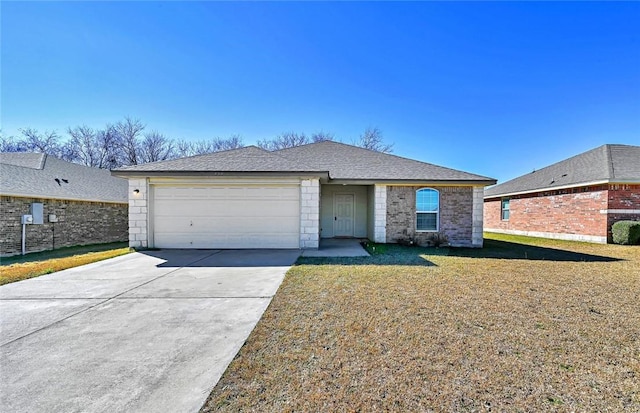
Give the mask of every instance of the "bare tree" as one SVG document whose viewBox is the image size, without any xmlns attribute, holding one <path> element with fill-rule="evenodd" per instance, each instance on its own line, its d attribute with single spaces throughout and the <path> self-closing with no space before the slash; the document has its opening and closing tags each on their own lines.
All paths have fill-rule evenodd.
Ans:
<svg viewBox="0 0 640 413">
<path fill-rule="evenodd" d="M 295 132 L 286 132 L 271 139 L 257 140 L 256 145 L 266 150 L 273 151 L 302 145 L 310 143 L 312 141 L 303 133 L 299 134 Z"/>
<path fill-rule="evenodd" d="M 157 131 L 153 131 L 146 134 L 139 145 L 139 149 L 138 162 L 143 163 L 152 162 L 175 158 L 175 145 L 173 141 Z"/>
<path fill-rule="evenodd" d="M 313 143 L 325 141 L 331 141 L 335 140 L 334 134 L 321 131 L 312 134 L 308 136 L 303 133 L 289 132 L 279 135 L 272 139 L 258 140 L 256 144 L 261 148 L 272 151 Z M 392 152 L 393 144 L 388 144 L 383 141 L 382 132 L 376 127 L 368 127 L 363 133 L 358 140 L 353 143 L 354 145 L 371 150 L 386 153 Z"/>
<path fill-rule="evenodd" d="M 142 133 L 146 126 L 139 120 L 126 117 L 124 121 L 117 122 L 113 127 L 117 140 L 119 163 L 123 165 L 136 165 L 142 162 L 141 161 L 140 157 Z"/>
<path fill-rule="evenodd" d="M 22 145 L 20 141 L 16 140 L 16 138 L 12 136 L 5 136 L 0 130 L 0 152 L 23 152 L 27 150 Z"/>
<path fill-rule="evenodd" d="M 367 127 L 363 133 L 358 141 L 354 143 L 357 146 L 367 149 L 379 152 L 386 153 L 391 153 L 393 150 L 393 144 L 386 144 L 382 137 L 382 133 L 379 128 L 375 127 Z"/>
<path fill-rule="evenodd" d="M 87 166 L 105 169 L 109 169 L 118 166 L 117 157 L 117 141 L 115 132 L 112 127 L 108 125 L 104 130 L 95 130 L 85 125 L 67 129 L 70 138 L 65 145 L 71 155 L 73 162 L 79 163 Z"/>
<path fill-rule="evenodd" d="M 193 142 L 184 139 L 180 139 L 175 141 L 175 150 L 176 158 L 191 156 L 194 154 L 193 149 Z"/>
<path fill-rule="evenodd" d="M 45 153 L 60 157 L 63 152 L 59 141 L 60 137 L 55 131 L 46 131 L 42 133 L 38 132 L 36 129 L 30 128 L 19 129 L 22 137 L 19 141 L 19 146 L 24 148 L 25 151 L 34 152 Z"/>
<path fill-rule="evenodd" d="M 313 133 L 310 138 L 310 141 L 314 143 L 318 142 L 327 141 L 333 141 L 335 138 L 334 134 L 322 131 L 318 131 L 320 132 Z"/>
<path fill-rule="evenodd" d="M 234 134 L 225 139 L 217 138 L 217 146 L 219 151 L 236 149 L 241 148 L 245 146 L 243 140 L 241 136 L 237 134 Z"/>
<path fill-rule="evenodd" d="M 240 148 L 244 147 L 242 137 L 238 135 L 232 135 L 228 138 L 221 138 L 217 137 L 209 140 L 203 140 L 191 142 L 184 140 L 177 141 L 176 146 L 176 152 L 177 156 L 187 156 L 203 154 L 216 152 Z"/>
</svg>

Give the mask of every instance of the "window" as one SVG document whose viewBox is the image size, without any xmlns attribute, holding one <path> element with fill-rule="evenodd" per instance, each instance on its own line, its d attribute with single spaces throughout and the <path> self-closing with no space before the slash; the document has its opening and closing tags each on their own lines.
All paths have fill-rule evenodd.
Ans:
<svg viewBox="0 0 640 413">
<path fill-rule="evenodd" d="M 501 219 L 505 221 L 508 221 L 510 216 L 510 199 L 508 198 L 503 198 L 501 202 Z"/>
<path fill-rule="evenodd" d="M 438 231 L 439 213 L 439 192 L 436 190 L 427 188 L 416 191 L 416 231 Z"/>
</svg>

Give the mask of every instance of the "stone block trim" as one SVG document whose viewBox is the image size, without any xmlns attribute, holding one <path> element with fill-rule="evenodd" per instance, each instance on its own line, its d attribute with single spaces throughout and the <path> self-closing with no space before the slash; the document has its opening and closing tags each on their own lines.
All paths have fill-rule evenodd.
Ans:
<svg viewBox="0 0 640 413">
<path fill-rule="evenodd" d="M 300 208 L 300 248 L 305 249 L 316 249 L 319 247 L 320 225 L 320 183 L 318 178 L 313 179 L 301 179 L 300 194 L 301 203 Z"/>
<path fill-rule="evenodd" d="M 135 248 L 147 248 L 149 245 L 149 207 L 148 203 L 149 193 L 149 188 L 147 180 L 143 179 L 129 179 L 129 246 Z M 134 192 L 136 190 L 140 191 L 138 193 Z"/>
<path fill-rule="evenodd" d="M 386 242 L 395 243 L 402 239 L 411 239 L 421 245 L 428 244 L 429 240 L 436 234 L 444 235 L 451 246 L 476 246 L 473 241 L 474 186 L 387 186 L 386 217 L 387 221 Z M 440 195 L 440 205 L 439 232 L 416 232 L 416 191 L 423 188 L 432 188 L 438 190 Z"/>
<path fill-rule="evenodd" d="M 387 185 L 375 185 L 374 194 L 374 242 L 383 243 L 387 242 Z"/>
<path fill-rule="evenodd" d="M 483 247 L 483 218 L 484 198 L 483 200 L 484 192 L 484 187 L 473 187 L 473 205 L 472 228 L 472 245 L 475 247 Z"/>
<path fill-rule="evenodd" d="M 73 246 L 115 242 L 123 242 L 127 240 L 127 204 L 92 202 L 0 196 L 0 256 L 8 256 L 21 254 L 21 243 L 22 231 L 21 216 L 29 213 L 30 205 L 35 202 L 43 204 L 44 214 L 44 225 L 26 225 L 26 252 L 37 252 Z M 50 213 L 57 216 L 58 222 L 52 223 L 48 220 Z"/>
</svg>

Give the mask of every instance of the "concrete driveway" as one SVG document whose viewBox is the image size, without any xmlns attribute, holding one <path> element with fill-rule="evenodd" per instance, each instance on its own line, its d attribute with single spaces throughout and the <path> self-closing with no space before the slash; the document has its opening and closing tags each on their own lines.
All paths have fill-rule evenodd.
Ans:
<svg viewBox="0 0 640 413">
<path fill-rule="evenodd" d="M 299 252 L 295 250 L 165 250 L 132 254 L 0 287 L 0 412 L 196 412 L 257 323 Z"/>
</svg>

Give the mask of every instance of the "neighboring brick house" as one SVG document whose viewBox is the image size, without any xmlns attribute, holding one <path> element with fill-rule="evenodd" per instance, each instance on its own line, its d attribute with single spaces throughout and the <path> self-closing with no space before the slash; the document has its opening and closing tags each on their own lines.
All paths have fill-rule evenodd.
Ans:
<svg viewBox="0 0 640 413">
<path fill-rule="evenodd" d="M 620 220 L 640 220 L 640 146 L 607 144 L 544 168 L 492 187 L 485 190 L 484 231 L 601 243 L 611 242 L 611 225 Z"/>
<path fill-rule="evenodd" d="M 36 211 L 41 205 L 42 224 L 25 225 L 25 252 L 34 252 L 71 246 L 124 241 L 128 241 L 128 211 L 127 180 L 112 177 L 109 171 L 84 166 L 64 161 L 49 155 L 37 153 L 0 153 L 0 256 L 8 256 L 22 253 L 22 231 L 21 216 L 31 214 L 34 203 Z"/>
<path fill-rule="evenodd" d="M 131 207 L 129 217 L 130 245 L 134 247 L 189 248 L 318 248 L 321 238 L 360 238 L 382 243 L 392 243 L 407 239 L 426 245 L 433 237 L 445 238 L 452 246 L 482 247 L 483 187 L 496 183 L 494 179 L 336 142 L 326 141 L 271 152 L 253 147 L 123 168 L 111 172 L 115 175 L 128 178 Z"/>
</svg>

